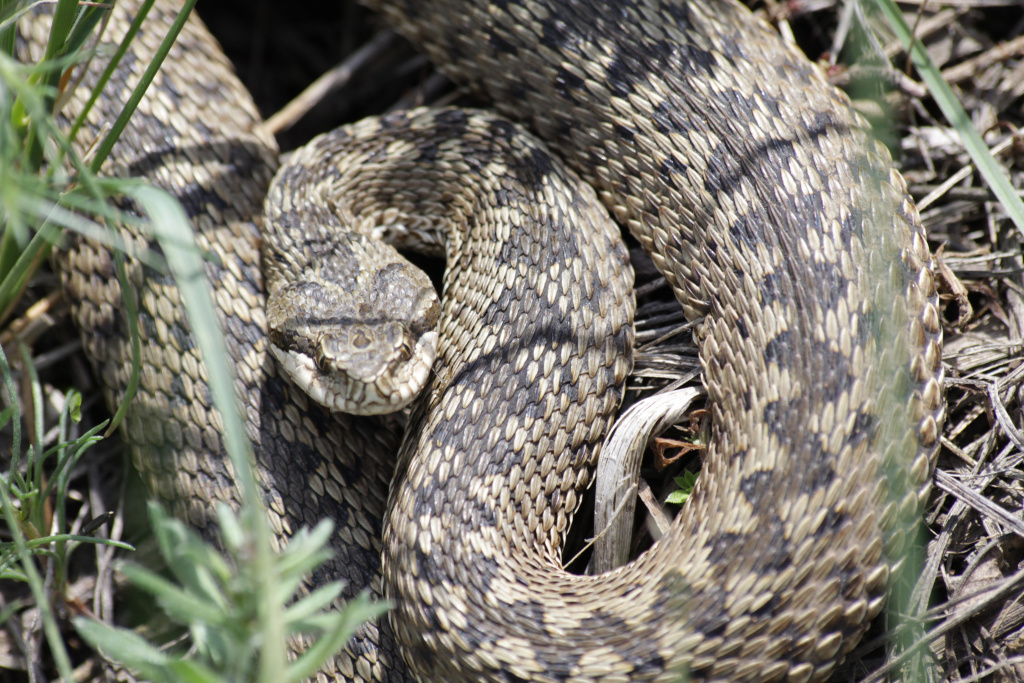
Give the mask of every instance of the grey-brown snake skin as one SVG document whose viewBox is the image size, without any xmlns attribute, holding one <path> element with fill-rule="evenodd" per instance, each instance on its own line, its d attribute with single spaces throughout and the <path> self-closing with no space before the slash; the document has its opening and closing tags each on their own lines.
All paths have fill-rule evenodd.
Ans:
<svg viewBox="0 0 1024 683">
<path fill-rule="evenodd" d="M 532 361 L 507 366 L 479 361 L 478 342 L 460 338 L 444 350 L 425 407 L 416 409 L 388 502 L 385 498 L 396 439 L 388 419 L 333 416 L 313 405 L 279 374 L 267 348 L 257 226 L 277 150 L 259 129 L 254 108 L 199 23 L 191 23 L 109 165 L 110 173 L 149 176 L 181 197 L 205 246 L 221 256 L 206 269 L 216 290 L 273 524 L 282 535 L 331 515 L 339 525 L 337 555 L 324 572 L 348 580 L 351 594 L 368 586 L 397 601 L 388 618 L 365 628 L 323 675 L 359 680 L 674 680 L 682 670 L 700 680 L 821 681 L 853 647 L 884 604 L 888 579 L 900 564 L 927 492 L 942 423 L 941 329 L 928 247 L 903 181 L 849 104 L 810 63 L 749 12 L 729 2 L 602 1 L 374 2 L 369 3 L 452 77 L 547 141 L 654 257 L 696 328 L 713 421 L 713 438 L 697 488 L 667 537 L 629 566 L 601 576 L 572 576 L 560 569 L 560 538 L 589 475 L 574 466 L 592 461 L 606 405 L 617 402 L 617 389 L 594 367 L 561 367 L 565 354 L 549 337 L 494 331 L 487 359 L 509 356 L 536 337 Z M 236 497 L 196 355 L 170 280 L 129 261 L 142 312 L 143 382 L 124 433 L 153 492 L 200 528 L 207 525 L 212 501 Z M 112 399 L 124 388 L 127 345 L 110 255 L 96 245 L 82 244 L 64 259 L 68 297 Z M 158 21 L 143 33 L 128 66 L 144 64 L 162 34 Z M 539 377 L 557 409 L 536 409 L 528 401 L 539 392 L 517 384 Z M 505 313 L 521 328 L 535 310 L 512 301 Z M 121 73 L 110 96 L 116 102 L 135 77 Z M 567 332 L 574 341 L 598 334 L 579 321 Z M 105 102 L 96 125 L 118 108 Z M 448 295 L 467 297 L 449 277 Z"/>
</svg>

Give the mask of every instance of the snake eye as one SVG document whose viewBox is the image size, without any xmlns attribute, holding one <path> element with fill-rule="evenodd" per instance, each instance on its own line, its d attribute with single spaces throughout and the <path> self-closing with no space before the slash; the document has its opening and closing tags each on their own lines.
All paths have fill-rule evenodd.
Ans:
<svg viewBox="0 0 1024 683">
<path fill-rule="evenodd" d="M 407 340 L 403 340 L 400 344 L 398 350 L 398 361 L 403 362 L 407 360 L 411 357 L 412 353 L 412 348 Z"/>
<path fill-rule="evenodd" d="M 317 338 L 313 346 L 314 360 L 318 369 L 324 372 L 329 372 L 340 360 L 346 356 L 348 337 L 332 332 L 324 331 Z"/>
<path fill-rule="evenodd" d="M 320 371 L 324 371 L 328 363 L 328 360 L 324 352 L 323 346 L 318 344 L 316 348 L 316 352 L 314 357 L 314 361 L 317 367 Z"/>
</svg>

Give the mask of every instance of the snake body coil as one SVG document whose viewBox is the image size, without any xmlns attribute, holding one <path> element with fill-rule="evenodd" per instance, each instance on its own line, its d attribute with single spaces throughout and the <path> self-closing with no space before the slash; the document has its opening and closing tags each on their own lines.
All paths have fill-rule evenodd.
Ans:
<svg viewBox="0 0 1024 683">
<path fill-rule="evenodd" d="M 652 255 L 691 319 L 703 318 L 696 332 L 713 415 L 713 438 L 698 486 L 668 535 L 630 567 L 598 577 L 571 576 L 560 570 L 558 548 L 564 473 L 510 459 L 505 461 L 510 500 L 485 503 L 473 535 L 460 528 L 456 506 L 442 506 L 425 519 L 422 506 L 457 473 L 450 450 L 435 439 L 453 411 L 427 419 L 403 455 L 385 526 L 385 584 L 399 605 L 392 616 L 410 665 L 427 678 L 441 680 L 466 675 L 495 680 L 663 679 L 666 671 L 688 670 L 693 677 L 726 680 L 807 680 L 825 677 L 881 609 L 890 572 L 897 566 L 926 491 L 942 418 L 939 316 L 923 231 L 902 179 L 848 102 L 810 65 L 744 9 L 730 2 L 679 2 L 441 3 L 429 10 L 411 0 L 380 4 L 382 13 L 447 73 L 495 103 L 500 112 L 526 122 L 597 188 L 604 201 Z M 474 619 L 463 624 L 453 618 L 463 604 Z M 487 456 L 487 445 L 479 444 L 468 459 Z"/>
<path fill-rule="evenodd" d="M 699 484 L 668 535 L 632 565 L 598 577 L 568 575 L 560 569 L 558 544 L 583 486 L 605 407 L 616 398 L 591 365 L 565 364 L 565 347 L 540 344 L 516 363 L 517 327 L 535 311 L 513 303 L 483 327 L 494 328 L 490 343 L 461 338 L 449 343 L 425 406 L 415 412 L 396 475 L 383 530 L 383 588 L 398 603 L 385 622 L 367 627 L 334 666 L 345 678 L 401 680 L 407 675 L 392 646 L 395 638 L 412 673 L 424 680 L 671 680 L 680 670 L 702 680 L 821 680 L 848 653 L 880 608 L 925 496 L 942 421 L 941 332 L 927 243 L 903 181 L 843 95 L 747 10 L 729 2 L 419 2 L 406 0 L 378 8 L 441 67 L 550 143 L 652 255 L 696 327 L 713 417 L 713 439 Z M 333 416 L 310 405 L 278 374 L 265 348 L 261 277 L 255 261 L 252 220 L 273 164 L 272 146 L 245 124 L 237 131 L 221 107 L 240 97 L 222 66 L 183 69 L 210 40 L 191 28 L 122 148 L 120 173 L 150 171 L 186 200 L 205 246 L 221 254 L 222 265 L 210 267 L 238 366 L 239 383 L 274 521 L 283 534 L 326 513 L 338 520 L 343 556 L 332 566 L 357 589 L 374 585 L 386 433 L 383 422 Z M 220 459 L 216 416 L 202 401 L 202 373 L 168 282 L 138 267 L 146 348 L 144 386 L 127 433 L 138 451 L 152 449 L 142 466 L 160 495 L 202 497 L 179 508 L 202 525 L 207 500 L 231 497 L 230 480 Z M 108 256 L 87 245 L 70 258 L 69 288 L 83 328 L 116 340 L 122 335 Z M 126 350 L 89 344 L 116 392 L 122 385 Z M 446 317 L 467 320 L 474 288 L 447 281 Z M 480 373 L 504 354 L 515 362 L 492 379 Z M 585 308 L 568 337 L 590 337 Z M 212 119 L 176 113 L 179 106 L 204 107 Z M 575 394 L 588 386 L 599 391 L 591 405 Z M 553 304 L 574 307 L 569 286 Z M 566 277 L 552 262 L 551 283 Z M 469 256 L 450 246 L 449 260 Z"/>
</svg>

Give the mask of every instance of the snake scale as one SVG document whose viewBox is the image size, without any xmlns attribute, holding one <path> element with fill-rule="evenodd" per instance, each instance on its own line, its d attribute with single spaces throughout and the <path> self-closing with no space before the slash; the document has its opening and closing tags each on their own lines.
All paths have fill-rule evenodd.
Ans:
<svg viewBox="0 0 1024 683">
<path fill-rule="evenodd" d="M 675 679 L 681 671 L 698 680 L 803 681 L 825 679 L 882 609 L 890 576 L 898 569 L 927 490 L 943 417 L 940 319 L 925 235 L 901 177 L 847 100 L 812 65 L 745 9 L 729 1 L 373 0 L 369 3 L 446 73 L 550 144 L 651 254 L 695 326 L 713 421 L 713 437 L 698 486 L 666 537 L 632 564 L 601 576 L 570 576 L 559 567 L 560 539 L 588 476 L 604 414 L 619 392 L 594 366 L 574 367 L 558 338 L 597 338 L 603 317 L 584 310 L 572 329 L 543 339 L 517 333 L 538 309 L 496 292 L 513 333 L 496 328 L 484 349 L 466 337 L 447 342 L 425 403 L 414 411 L 389 501 L 385 498 L 396 442 L 391 418 L 332 414 L 315 405 L 281 375 L 268 349 L 257 231 L 263 198 L 276 165 L 276 147 L 260 130 L 252 104 L 200 23 L 191 21 L 107 168 L 110 173 L 147 176 L 180 196 L 205 246 L 220 257 L 209 264 L 274 528 L 283 535 L 330 515 L 338 524 L 337 555 L 323 572 L 392 597 L 397 605 L 387 618 L 367 626 L 321 677 L 363 680 L 627 681 Z M 203 384 L 203 372 L 170 279 L 131 260 L 128 265 L 142 311 L 143 382 L 124 433 L 152 490 L 199 528 L 209 524 L 210 502 L 236 496 Z M 68 295 L 111 399 L 124 389 L 128 351 L 112 259 L 106 250 L 84 241 L 62 258 Z M 160 39 L 159 18 L 141 36 L 115 84 L 128 88 Z M 552 308 L 573 308 L 564 279 L 556 258 L 538 257 Z M 448 127 L 464 137 L 483 124 L 508 137 L 512 126 L 463 114 Z M 493 361 L 533 342 L 531 357 L 500 367 Z M 606 356 L 629 335 L 612 324 L 612 338 L 595 357 Z M 402 114 L 377 126 L 459 115 Z M 466 290 L 447 275 L 447 299 L 470 296 Z M 440 323 L 472 315 L 447 303 Z M 105 101 L 92 123 L 98 126 L 116 107 Z M 130 7 L 119 6 L 112 25 L 123 29 Z M 618 376 L 624 362 L 609 358 L 605 366 Z M 540 381 L 542 390 L 504 389 Z M 537 169 L 543 185 L 555 170 Z M 476 200 L 447 196 L 452 205 Z"/>
</svg>

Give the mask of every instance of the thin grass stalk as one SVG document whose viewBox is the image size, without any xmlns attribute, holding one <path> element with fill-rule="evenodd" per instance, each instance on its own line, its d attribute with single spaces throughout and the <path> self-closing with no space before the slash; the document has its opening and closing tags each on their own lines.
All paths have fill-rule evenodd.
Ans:
<svg viewBox="0 0 1024 683">
<path fill-rule="evenodd" d="M 7 482 L 0 480 L 0 505 L 10 533 L 18 551 L 18 557 L 26 580 L 29 585 L 43 620 L 43 628 L 53 657 L 61 678 L 68 681 L 73 680 L 73 673 L 69 656 L 65 647 L 54 612 L 46 591 L 42 577 L 35 566 L 33 555 L 22 529 L 18 513 L 15 509 L 8 490 Z M 0 367 L 11 405 L 17 405 L 18 396 L 6 355 L 0 346 Z M 16 410 L 11 424 L 18 425 L 21 419 Z M 20 432 L 16 432 L 18 437 L 15 441 L 20 441 Z M 12 465 L 12 474 L 17 471 Z M 15 447 L 14 454 L 20 450 Z"/>
<path fill-rule="evenodd" d="M 153 60 L 147 68 L 129 99 L 125 104 L 119 116 L 108 133 L 98 147 L 94 156 L 89 165 L 93 173 L 98 173 L 101 167 L 132 116 L 135 112 L 142 98 L 152 82 L 183 27 L 195 4 L 196 0 L 187 0 L 175 21 L 172 25 L 157 51 Z M 147 4 L 152 5 L 152 0 Z"/>
<path fill-rule="evenodd" d="M 904 20 L 901 12 L 892 0 L 874 0 L 909 55 L 926 86 L 945 117 L 959 135 L 968 154 L 1020 233 L 1024 238 L 1024 203 L 1009 180 L 1003 168 L 993 158 L 988 147 L 976 129 L 954 93 L 928 54 L 923 44 L 915 36 Z"/>
</svg>

